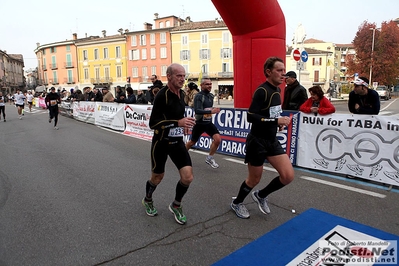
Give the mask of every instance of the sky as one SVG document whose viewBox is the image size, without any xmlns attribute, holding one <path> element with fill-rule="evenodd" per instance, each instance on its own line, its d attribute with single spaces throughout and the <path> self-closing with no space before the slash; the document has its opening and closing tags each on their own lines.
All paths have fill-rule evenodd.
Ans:
<svg viewBox="0 0 399 266">
<path fill-rule="evenodd" d="M 117 30 L 121 28 L 136 31 L 144 29 L 143 22 L 153 23 L 154 13 L 158 13 L 160 18 L 172 15 L 183 18 L 190 16 L 192 21 L 212 20 L 220 17 L 211 0 L 165 0 L 137 1 L 122 0 L 105 2 L 90 0 L 72 0 L 61 2 L 50 0 L 21 1 L 3 0 L 1 5 L 0 28 L 0 49 L 10 54 L 22 54 L 24 58 L 25 70 L 37 67 L 37 61 L 34 51 L 36 43 L 47 44 L 72 39 L 72 34 L 77 33 L 79 39 L 86 35 L 101 36 L 102 30 L 106 30 L 108 35 L 118 34 Z M 339 44 L 348 44 L 352 42 L 360 25 L 365 21 L 376 24 L 378 28 L 383 21 L 388 21 L 399 18 L 399 0 L 393 0 L 299 0 L 277 0 L 280 5 L 286 20 L 286 43 L 290 45 L 295 31 L 301 23 L 304 28 L 308 39 L 313 38 Z M 224 0 L 230 4 L 239 1 L 245 1 L 249 4 L 253 1 L 264 1 L 266 5 L 269 0 Z"/>
</svg>

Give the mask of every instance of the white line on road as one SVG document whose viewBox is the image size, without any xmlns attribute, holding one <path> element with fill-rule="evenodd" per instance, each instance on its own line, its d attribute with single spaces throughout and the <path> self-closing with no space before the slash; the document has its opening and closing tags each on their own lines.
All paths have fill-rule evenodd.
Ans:
<svg viewBox="0 0 399 266">
<path fill-rule="evenodd" d="M 386 196 L 386 195 L 370 191 L 352 187 L 328 181 L 322 180 L 316 178 L 305 176 L 301 176 L 300 178 L 310 181 L 311 181 L 327 185 L 352 191 L 368 195 L 380 198 L 385 198 Z"/>
<path fill-rule="evenodd" d="M 230 158 L 225 158 L 225 160 L 241 164 L 245 165 L 244 161 Z M 277 172 L 274 168 L 264 166 L 263 169 L 268 171 Z"/>
<path fill-rule="evenodd" d="M 379 111 L 384 111 L 386 109 L 398 99 L 395 99 L 386 106 Z"/>
</svg>

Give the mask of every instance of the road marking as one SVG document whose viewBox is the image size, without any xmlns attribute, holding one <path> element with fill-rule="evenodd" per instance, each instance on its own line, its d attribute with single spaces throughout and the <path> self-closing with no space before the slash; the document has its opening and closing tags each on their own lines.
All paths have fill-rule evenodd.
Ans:
<svg viewBox="0 0 399 266">
<path fill-rule="evenodd" d="M 245 165 L 244 161 L 231 158 L 225 158 L 225 160 L 241 164 Z M 269 167 L 263 166 L 263 169 L 267 171 L 276 172 L 277 172 L 277 170 L 271 167 Z"/>
<path fill-rule="evenodd" d="M 327 185 L 335 187 L 340 188 L 347 190 L 364 194 L 380 198 L 385 198 L 386 196 L 386 195 L 370 191 L 352 187 L 328 181 L 322 180 L 316 178 L 305 176 L 301 176 L 300 178 L 310 181 L 311 181 Z"/>
<path fill-rule="evenodd" d="M 386 106 L 379 111 L 384 111 L 386 109 L 396 101 L 398 99 L 395 99 Z"/>
</svg>

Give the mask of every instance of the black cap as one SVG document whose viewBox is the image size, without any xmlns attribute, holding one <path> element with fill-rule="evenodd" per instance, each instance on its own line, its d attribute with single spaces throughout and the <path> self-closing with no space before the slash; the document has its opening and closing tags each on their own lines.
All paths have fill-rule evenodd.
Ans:
<svg viewBox="0 0 399 266">
<path fill-rule="evenodd" d="M 294 71 L 290 71 L 288 72 L 287 72 L 285 76 L 288 77 L 295 78 L 296 80 L 297 76 L 296 73 Z"/>
</svg>

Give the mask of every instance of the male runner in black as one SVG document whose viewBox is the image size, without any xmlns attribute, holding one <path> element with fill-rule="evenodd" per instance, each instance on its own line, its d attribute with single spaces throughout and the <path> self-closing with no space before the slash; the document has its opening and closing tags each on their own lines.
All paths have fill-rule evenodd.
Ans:
<svg viewBox="0 0 399 266">
<path fill-rule="evenodd" d="M 185 80 L 185 71 L 184 67 L 178 64 L 173 64 L 168 67 L 166 72 L 168 81 L 167 85 L 160 90 L 155 98 L 149 123 L 150 128 L 154 130 L 154 135 L 152 139 L 151 152 L 151 158 L 152 172 L 151 177 L 146 184 L 146 195 L 142 201 L 146 209 L 146 214 L 150 216 L 157 216 L 157 211 L 153 204 L 152 194 L 160 183 L 164 176 L 165 166 L 168 155 L 179 170 L 180 178 L 176 186 L 175 199 L 169 206 L 169 210 L 173 213 L 177 223 L 182 224 L 186 224 L 186 217 L 183 213 L 181 205 L 181 201 L 193 179 L 192 163 L 188 152 L 183 141 L 183 137 L 195 124 L 195 119 L 192 117 L 184 117 L 185 111 L 184 92 L 180 89 L 184 86 Z"/>
<path fill-rule="evenodd" d="M 57 124 L 58 122 L 58 112 L 59 114 L 58 104 L 62 102 L 61 101 L 59 94 L 55 92 L 55 87 L 51 87 L 51 92 L 47 94 L 46 98 L 45 99 L 46 105 L 49 110 L 49 122 L 50 124 L 52 120 L 54 117 L 54 129 L 57 130 L 58 130 Z"/>
<path fill-rule="evenodd" d="M 276 57 L 272 57 L 267 59 L 264 65 L 264 73 L 266 77 L 266 82 L 260 85 L 255 92 L 247 115 L 248 122 L 252 123 L 251 130 L 247 137 L 245 163 L 248 163 L 248 178 L 242 183 L 237 196 L 231 203 L 231 207 L 239 218 L 249 218 L 249 213 L 243 202 L 246 197 L 251 191 L 260 181 L 263 170 L 263 164 L 266 159 L 278 172 L 279 176 L 274 178 L 264 189 L 253 191 L 251 195 L 253 199 L 258 205 L 261 212 L 265 214 L 270 212 L 267 202 L 267 196 L 288 184 L 294 179 L 294 171 L 288 156 L 280 144 L 276 137 L 277 129 L 281 130 L 290 123 L 291 119 L 285 116 L 279 116 L 282 111 L 279 85 L 284 81 L 285 75 L 285 69 L 283 60 Z"/>
</svg>

